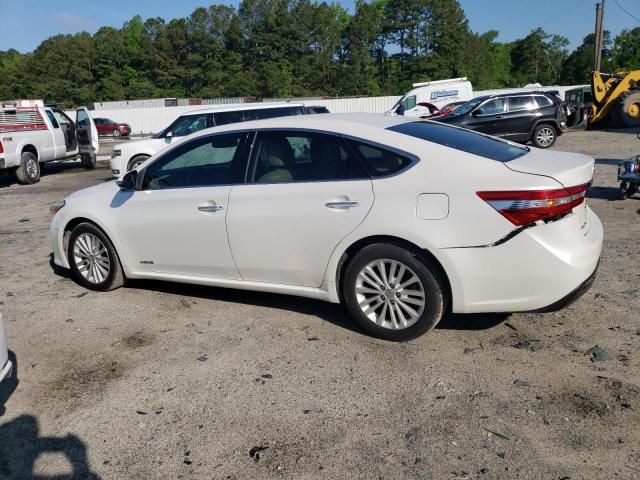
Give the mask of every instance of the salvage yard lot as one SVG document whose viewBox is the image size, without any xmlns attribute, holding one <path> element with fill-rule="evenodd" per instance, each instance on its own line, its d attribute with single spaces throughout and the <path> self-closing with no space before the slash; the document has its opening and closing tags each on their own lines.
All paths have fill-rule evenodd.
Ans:
<svg viewBox="0 0 640 480">
<path fill-rule="evenodd" d="M 616 161 L 640 152 L 640 142 L 632 132 L 571 132 L 559 138 L 555 149 L 588 153 L 599 159 L 588 202 L 604 223 L 605 241 L 598 277 L 592 289 L 570 308 L 551 314 L 461 315 L 447 317 L 434 331 L 410 343 L 396 344 L 370 338 L 357 331 L 342 307 L 302 298 L 140 280 L 110 293 L 87 292 L 50 265 L 48 204 L 72 192 L 109 179 L 108 161 L 89 173 L 73 162 L 49 165 L 36 186 L 17 186 L 0 176 L 0 310 L 5 314 L 9 346 L 17 356 L 19 383 L 0 386 L 0 409 L 9 394 L 0 423 L 0 477 L 23 479 L 34 473 L 48 476 L 75 473 L 78 478 L 203 478 L 238 479 L 291 478 L 429 478 L 440 479 L 491 478 L 640 478 L 640 240 L 640 198 L 617 200 Z"/>
</svg>

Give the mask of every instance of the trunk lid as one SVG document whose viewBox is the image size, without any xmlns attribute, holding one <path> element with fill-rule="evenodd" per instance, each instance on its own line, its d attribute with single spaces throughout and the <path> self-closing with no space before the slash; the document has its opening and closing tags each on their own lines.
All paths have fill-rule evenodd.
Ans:
<svg viewBox="0 0 640 480">
<path fill-rule="evenodd" d="M 591 182 L 593 175 L 595 166 L 595 162 L 594 158 L 582 154 L 563 152 L 551 151 L 532 148 L 528 154 L 510 161 L 503 163 L 506 167 L 514 171 L 524 173 L 549 177 L 553 178 L 565 187 L 570 187 L 585 184 Z"/>
</svg>

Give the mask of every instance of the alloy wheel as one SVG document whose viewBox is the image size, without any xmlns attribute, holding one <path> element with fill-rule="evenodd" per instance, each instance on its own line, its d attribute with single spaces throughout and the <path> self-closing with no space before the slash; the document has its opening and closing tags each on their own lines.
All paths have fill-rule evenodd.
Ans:
<svg viewBox="0 0 640 480">
<path fill-rule="evenodd" d="M 101 240 L 95 235 L 91 233 L 82 233 L 76 238 L 73 249 L 73 258 L 77 268 L 81 275 L 88 281 L 94 284 L 99 284 L 104 282 L 108 276 L 111 268 L 111 263 L 107 248 Z"/>
<path fill-rule="evenodd" d="M 536 139 L 539 144 L 543 146 L 550 146 L 553 142 L 555 137 L 555 133 L 552 128 L 548 127 L 543 127 L 537 132 Z"/>
<path fill-rule="evenodd" d="M 34 178 L 38 175 L 38 169 L 37 160 L 32 157 L 29 157 L 26 163 L 26 170 L 29 176 L 29 177 Z"/>
<path fill-rule="evenodd" d="M 358 305 L 365 316 L 379 327 L 396 330 L 409 328 L 417 322 L 423 314 L 425 306 L 425 290 L 419 278 L 411 268 L 399 261 L 390 259 L 380 259 L 369 263 L 361 269 L 356 278 L 355 294 Z"/>
</svg>

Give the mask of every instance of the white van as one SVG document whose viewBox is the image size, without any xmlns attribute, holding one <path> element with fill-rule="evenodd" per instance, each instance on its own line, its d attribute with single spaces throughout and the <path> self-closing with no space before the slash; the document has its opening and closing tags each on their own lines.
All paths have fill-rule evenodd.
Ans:
<svg viewBox="0 0 640 480">
<path fill-rule="evenodd" d="M 165 129 L 149 138 L 115 145 L 112 150 L 110 166 L 113 177 L 120 178 L 129 171 L 138 167 L 153 155 L 179 138 L 186 136 L 206 128 L 251 120 L 264 119 L 285 116 L 310 114 L 303 103 L 285 102 L 287 103 L 258 103 L 238 105 L 230 107 L 219 107 L 190 111 L 181 115 Z"/>
<path fill-rule="evenodd" d="M 471 82 L 465 77 L 458 78 L 418 83 L 413 84 L 414 88 L 407 92 L 386 114 L 396 114 L 408 116 L 423 117 L 429 116 L 435 113 L 432 107 L 435 106 L 440 110 L 447 105 L 454 102 L 465 102 L 473 98 L 473 91 Z"/>
</svg>

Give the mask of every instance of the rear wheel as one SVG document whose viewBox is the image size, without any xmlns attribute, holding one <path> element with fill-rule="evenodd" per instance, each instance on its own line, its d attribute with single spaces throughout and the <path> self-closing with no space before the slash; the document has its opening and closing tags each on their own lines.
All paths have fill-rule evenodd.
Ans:
<svg viewBox="0 0 640 480">
<path fill-rule="evenodd" d="M 40 179 L 40 165 L 36 155 L 32 152 L 28 151 L 22 153 L 21 158 L 20 166 L 16 169 L 15 173 L 18 183 L 23 184 L 35 184 Z"/>
<path fill-rule="evenodd" d="M 557 134 L 556 130 L 553 126 L 546 124 L 542 124 L 537 126 L 534 130 L 531 141 L 535 147 L 544 149 L 552 146 L 555 142 L 557 138 Z"/>
<path fill-rule="evenodd" d="M 135 169 L 141 165 L 143 163 L 150 157 L 146 155 L 140 155 L 135 157 L 130 160 L 127 166 L 127 171 L 130 171 Z"/>
<path fill-rule="evenodd" d="M 110 240 L 101 230 L 91 223 L 81 223 L 72 230 L 69 240 L 67 255 L 73 276 L 77 283 L 91 290 L 106 291 L 118 288 L 124 284 L 125 278 L 118 256 Z"/>
<path fill-rule="evenodd" d="M 366 247 L 356 254 L 347 266 L 342 284 L 343 298 L 352 316 L 363 329 L 372 336 L 393 341 L 402 341 L 418 337 L 433 328 L 443 316 L 446 305 L 446 290 L 436 270 L 430 266 L 415 254 L 402 247 L 391 244 L 374 244 Z"/>
</svg>

